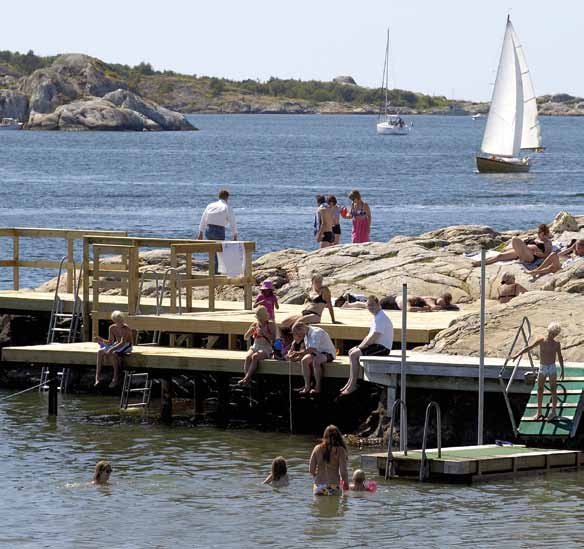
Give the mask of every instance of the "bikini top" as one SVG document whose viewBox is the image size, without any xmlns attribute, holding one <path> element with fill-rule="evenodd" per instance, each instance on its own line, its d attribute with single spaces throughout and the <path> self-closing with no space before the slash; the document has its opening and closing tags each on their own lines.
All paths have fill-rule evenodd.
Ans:
<svg viewBox="0 0 584 549">
<path fill-rule="evenodd" d="M 322 293 L 320 293 L 314 297 L 310 295 L 308 296 L 307 301 L 314 304 L 326 304 L 326 300 L 322 297 Z"/>
<path fill-rule="evenodd" d="M 360 208 L 358 208 L 354 206 L 351 207 L 351 213 L 352 217 L 360 217 L 365 216 L 367 215 L 363 204 Z"/>
</svg>

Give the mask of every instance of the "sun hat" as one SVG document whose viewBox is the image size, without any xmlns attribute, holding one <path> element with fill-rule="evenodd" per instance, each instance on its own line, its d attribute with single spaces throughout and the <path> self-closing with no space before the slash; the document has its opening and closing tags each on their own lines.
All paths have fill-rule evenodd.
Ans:
<svg viewBox="0 0 584 549">
<path fill-rule="evenodd" d="M 273 283 L 269 280 L 264 280 L 261 285 L 260 288 L 262 290 L 273 290 Z"/>
</svg>

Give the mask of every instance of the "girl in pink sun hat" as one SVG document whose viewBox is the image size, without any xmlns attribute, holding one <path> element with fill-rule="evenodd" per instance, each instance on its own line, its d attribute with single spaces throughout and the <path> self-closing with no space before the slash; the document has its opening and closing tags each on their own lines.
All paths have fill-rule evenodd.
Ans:
<svg viewBox="0 0 584 549">
<path fill-rule="evenodd" d="M 263 306 L 267 309 L 269 316 L 272 321 L 275 321 L 275 309 L 279 309 L 278 299 L 274 292 L 273 283 L 269 280 L 264 280 L 260 287 L 260 293 L 256 298 L 254 305 L 254 308 L 261 306 Z"/>
</svg>

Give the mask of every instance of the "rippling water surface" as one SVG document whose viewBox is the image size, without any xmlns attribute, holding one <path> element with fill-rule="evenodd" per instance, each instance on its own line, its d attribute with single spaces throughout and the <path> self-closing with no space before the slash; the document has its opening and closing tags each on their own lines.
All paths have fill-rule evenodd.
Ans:
<svg viewBox="0 0 584 549">
<path fill-rule="evenodd" d="M 128 230 L 131 234 L 193 238 L 204 206 L 214 197 L 220 184 L 229 187 L 240 226 L 239 237 L 257 241 L 259 254 L 290 246 L 314 248 L 311 227 L 314 194 L 331 192 L 343 198 L 351 188 L 359 188 L 373 210 L 372 239 L 385 240 L 396 234 L 415 234 L 446 225 L 475 223 L 488 224 L 498 229 L 525 228 L 551 219 L 560 209 L 584 214 L 584 118 L 543 117 L 542 129 L 547 152 L 534 155 L 534 165 L 530 174 L 479 175 L 475 173 L 474 156 L 480 145 L 484 123 L 467 117 L 416 116 L 412 133 L 409 137 L 376 136 L 374 116 L 199 115 L 190 117 L 201 132 L 123 133 L 0 132 L 0 226 L 72 227 Z M 57 258 L 65 252 L 53 242 L 37 243 L 32 250 L 25 240 L 20 253 L 26 258 L 51 253 Z M 37 284 L 46 278 L 47 273 L 22 271 L 24 284 Z M 0 285 L 7 287 L 9 271 L 0 268 Z M 0 243 L 2 258 L 10 255 L 10 248 Z M 350 232 L 346 222 L 344 241 Z"/>
<path fill-rule="evenodd" d="M 400 547 L 407 548 L 480 547 L 578 547 L 584 545 L 584 473 L 559 473 L 467 487 L 379 480 L 377 493 L 336 498 L 314 498 L 306 465 L 314 440 L 310 437 L 241 430 L 222 430 L 205 427 L 170 427 L 118 421 L 116 400 L 108 398 L 65 396 L 56 423 L 46 420 L 46 395 L 31 393 L 0 402 L 0 546 L 9 547 L 141 548 L 146 547 Z M 269 471 L 271 459 L 280 453 L 288 458 L 291 486 L 277 491 L 260 484 Z M 96 460 L 107 458 L 114 464 L 111 485 L 99 488 L 88 483 Z M 358 466 L 358 454 L 351 452 L 351 468 Z M 0 399 L 8 394 L 0 390 Z"/>
</svg>

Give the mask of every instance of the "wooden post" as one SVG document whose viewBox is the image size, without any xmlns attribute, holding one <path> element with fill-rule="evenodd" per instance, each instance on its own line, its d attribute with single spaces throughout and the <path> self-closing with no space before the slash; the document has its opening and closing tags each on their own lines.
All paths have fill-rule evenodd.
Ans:
<svg viewBox="0 0 584 549">
<path fill-rule="evenodd" d="M 137 246 L 133 246 L 129 251 L 128 256 L 128 314 L 135 315 L 137 310 L 139 287 L 139 255 Z"/>
<path fill-rule="evenodd" d="M 228 333 L 228 349 L 231 350 L 238 350 L 238 348 L 237 344 L 238 338 L 237 334 L 230 333 L 229 335 Z"/>
<path fill-rule="evenodd" d="M 186 311 L 191 313 L 192 309 L 192 286 L 186 285 L 185 289 L 186 295 Z M 185 254 L 186 256 L 186 277 L 189 281 L 192 277 L 192 254 L 190 251 Z"/>
<path fill-rule="evenodd" d="M 172 422 L 172 404 L 173 392 L 172 375 L 166 375 L 161 378 L 161 422 L 169 424 Z"/>
<path fill-rule="evenodd" d="M 252 266 L 253 259 L 252 254 L 252 248 L 245 245 L 245 264 L 244 275 L 245 279 L 244 286 L 244 307 L 247 311 L 252 309 L 252 275 L 253 277 Z"/>
<path fill-rule="evenodd" d="M 195 376 L 193 379 L 193 412 L 195 417 L 203 415 L 203 384 L 200 376 Z"/>
<path fill-rule="evenodd" d="M 94 246 L 93 255 L 93 289 L 92 312 L 92 323 L 91 340 L 96 341 L 99 334 L 99 284 L 95 283 L 99 281 L 100 259 L 99 251 Z"/>
<path fill-rule="evenodd" d="M 83 263 L 82 261 L 83 277 L 82 304 L 83 320 L 83 337 L 84 341 L 91 341 L 90 313 L 89 293 L 90 268 L 89 261 L 89 242 L 88 237 L 84 236 L 83 239 Z"/>
<path fill-rule="evenodd" d="M 74 252 L 74 238 L 67 238 L 67 259 L 68 263 L 67 272 L 67 284 L 66 289 L 67 293 L 73 293 L 74 281 Z"/>
<path fill-rule="evenodd" d="M 175 278 L 173 277 L 170 282 L 170 313 L 176 313 L 177 309 L 177 301 L 176 290 L 177 288 Z M 176 248 L 171 244 L 171 267 L 177 270 L 178 266 L 177 255 Z M 161 292 L 164 292 L 164 288 L 161 288 Z"/>
<path fill-rule="evenodd" d="M 48 400 L 48 413 L 49 417 L 58 415 L 58 379 L 57 368 L 54 366 L 49 366 L 49 380 L 48 387 L 49 385 Z"/>
<path fill-rule="evenodd" d="M 13 259 L 14 263 L 13 268 L 13 290 L 19 290 L 19 235 L 15 234 L 13 237 Z"/>
<path fill-rule="evenodd" d="M 216 251 L 209 251 L 208 256 L 209 260 L 208 261 L 209 269 L 208 267 L 209 275 L 208 297 L 209 311 L 215 311 L 215 276 L 216 272 L 215 265 Z"/>
</svg>

